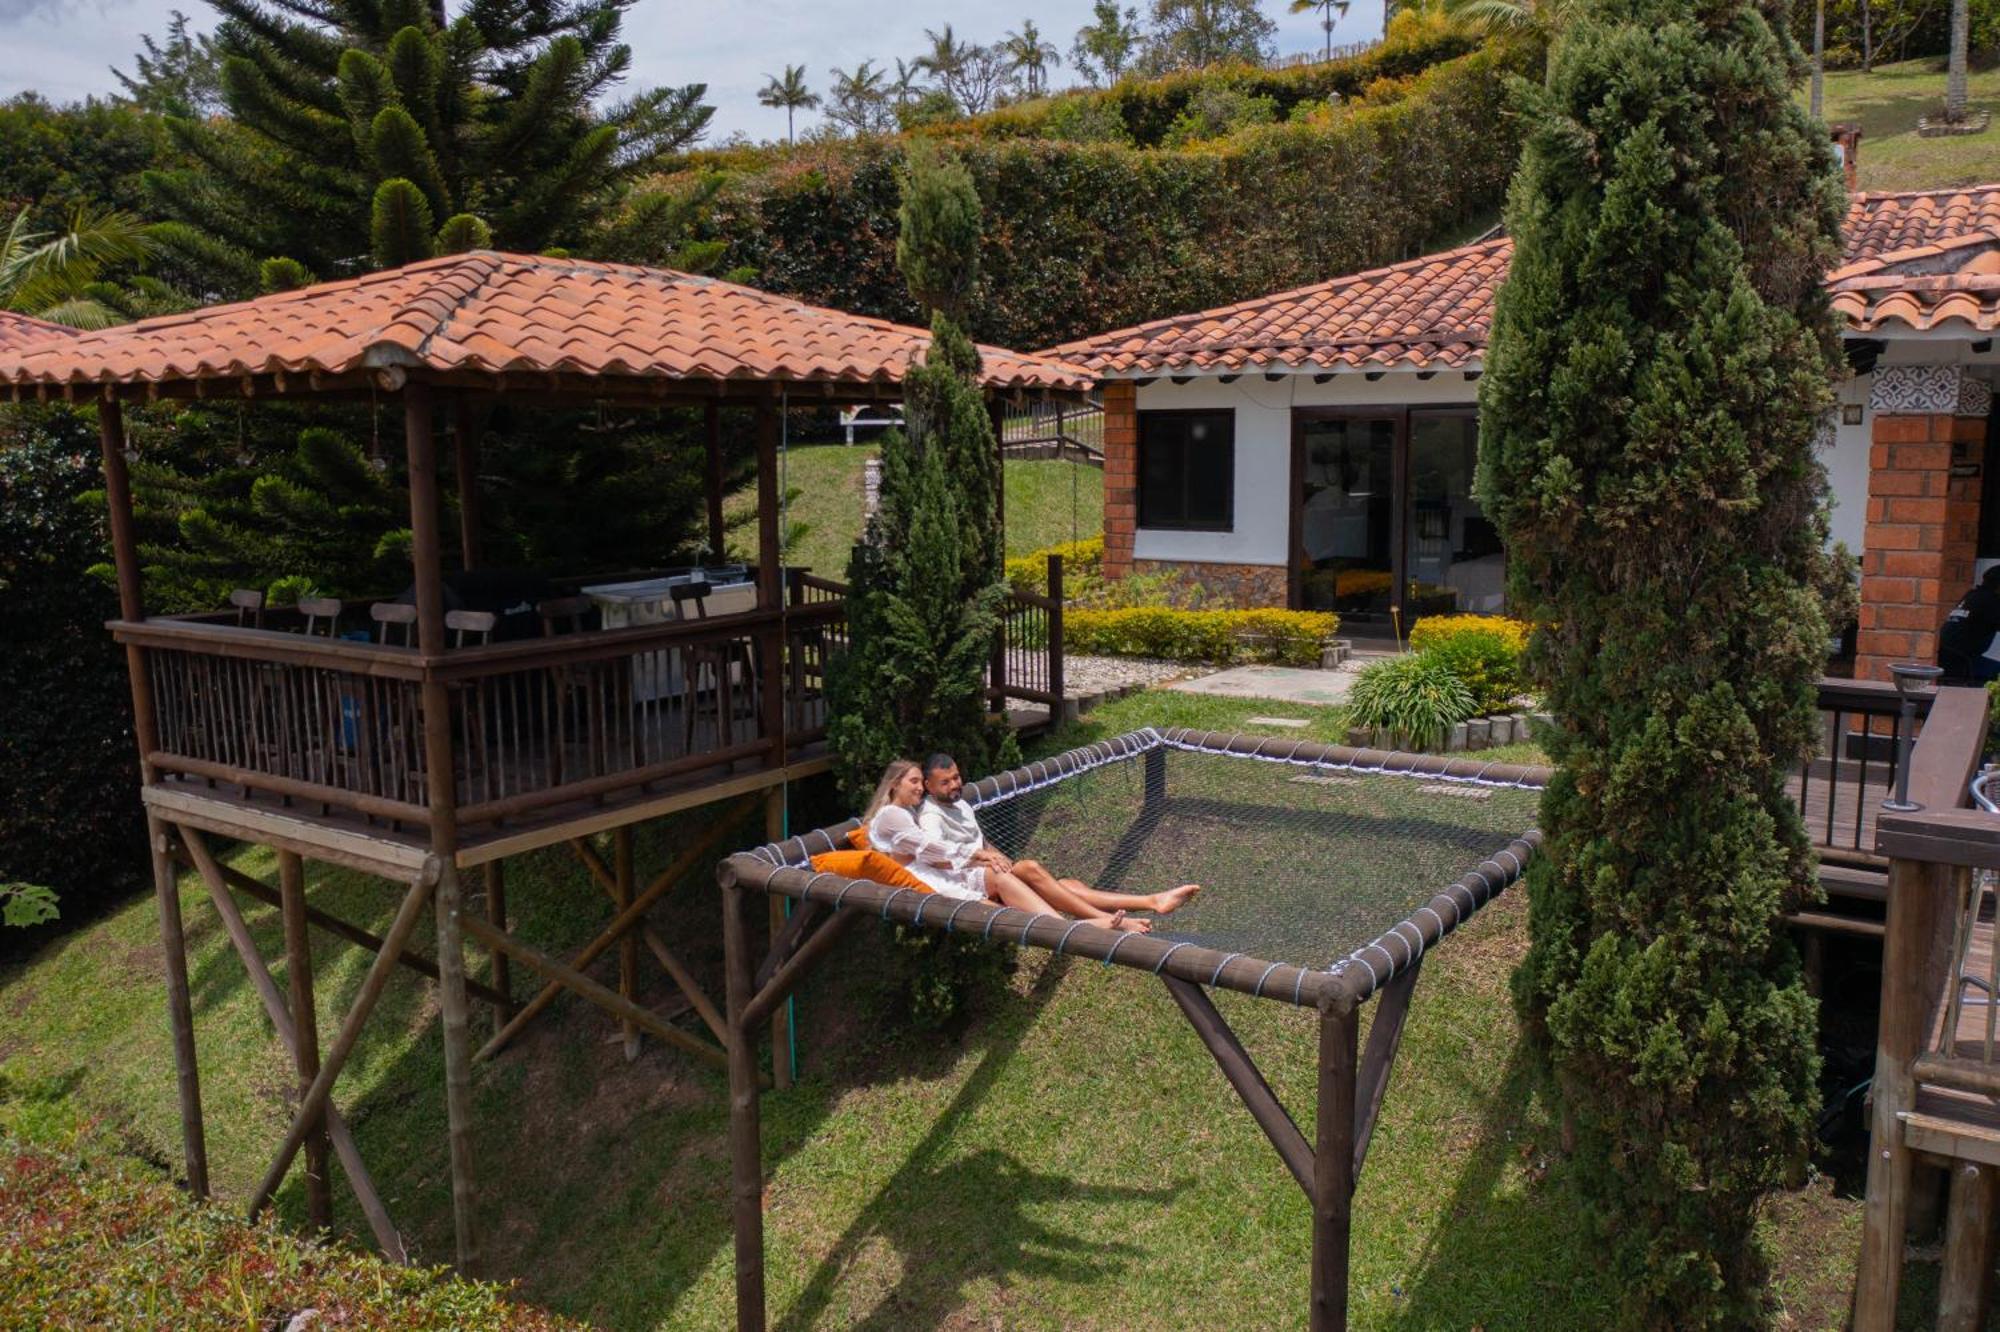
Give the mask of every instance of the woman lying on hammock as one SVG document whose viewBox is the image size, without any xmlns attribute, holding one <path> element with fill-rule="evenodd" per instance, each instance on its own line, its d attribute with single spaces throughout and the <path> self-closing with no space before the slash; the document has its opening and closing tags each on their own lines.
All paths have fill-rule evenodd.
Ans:
<svg viewBox="0 0 2000 1332">
<path fill-rule="evenodd" d="M 973 900 L 996 900 L 1009 907 L 1040 914 L 1068 914 L 1103 928 L 1132 933 L 1150 932 L 1151 922 L 1126 918 L 1129 910 L 1173 911 L 1197 891 L 1193 884 L 1158 895 L 1110 893 L 1092 889 L 1074 880 L 1057 880 L 1043 872 L 1033 888 L 1010 861 L 1004 870 L 997 852 L 968 850 L 967 845 L 935 835 L 920 822 L 917 813 L 925 798 L 924 772 L 914 761 L 899 759 L 889 765 L 863 818 L 871 847 L 890 856 L 940 895 Z"/>
</svg>

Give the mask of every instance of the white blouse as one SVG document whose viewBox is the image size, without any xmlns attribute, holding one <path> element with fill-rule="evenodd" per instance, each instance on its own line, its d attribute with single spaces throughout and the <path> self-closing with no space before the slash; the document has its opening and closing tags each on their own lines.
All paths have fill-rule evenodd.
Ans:
<svg viewBox="0 0 2000 1332">
<path fill-rule="evenodd" d="M 889 803 L 877 813 L 869 827 L 869 840 L 873 848 L 906 862 L 957 871 L 966 867 L 970 857 L 961 844 L 934 836 L 923 827 L 911 809 Z"/>
</svg>

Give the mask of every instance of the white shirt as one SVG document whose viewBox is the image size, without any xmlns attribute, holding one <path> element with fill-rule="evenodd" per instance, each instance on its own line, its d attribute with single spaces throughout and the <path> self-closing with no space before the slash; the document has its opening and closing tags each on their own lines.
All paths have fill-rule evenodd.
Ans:
<svg viewBox="0 0 2000 1332">
<path fill-rule="evenodd" d="M 975 812 L 968 802 L 962 799 L 946 803 L 927 795 L 919 806 L 917 819 L 920 827 L 932 837 L 951 846 L 961 854 L 961 863 L 987 846 Z"/>
</svg>

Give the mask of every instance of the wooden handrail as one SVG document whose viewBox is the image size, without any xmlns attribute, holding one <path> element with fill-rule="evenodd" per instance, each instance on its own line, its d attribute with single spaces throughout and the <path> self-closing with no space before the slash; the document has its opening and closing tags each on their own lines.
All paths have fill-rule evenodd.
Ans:
<svg viewBox="0 0 2000 1332">
<path fill-rule="evenodd" d="M 111 620 L 106 625 L 117 642 L 138 647 L 310 667 L 373 677 L 416 681 L 423 678 L 424 659 L 414 648 L 317 637 L 277 630 L 151 618 L 143 621 Z"/>
</svg>

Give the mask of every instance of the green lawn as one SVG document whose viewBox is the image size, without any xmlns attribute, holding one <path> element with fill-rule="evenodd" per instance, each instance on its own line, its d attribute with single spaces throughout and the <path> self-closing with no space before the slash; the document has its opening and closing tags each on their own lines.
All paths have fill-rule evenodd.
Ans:
<svg viewBox="0 0 2000 1332">
<path fill-rule="evenodd" d="M 1920 60 L 1880 66 L 1868 76 L 1855 71 L 1834 71 L 1826 75 L 1823 112 L 1825 120 L 1856 122 L 1862 127 L 1858 164 L 1858 187 L 1873 191 L 1915 190 L 2000 181 L 2000 122 L 1975 136 L 1922 139 L 1915 134 L 1918 116 L 1941 110 L 1945 80 L 1942 61 Z M 2000 68 L 1971 71 L 1968 93 L 1972 106 L 2000 110 Z"/>
<path fill-rule="evenodd" d="M 878 1007 L 879 934 L 866 930 L 838 951 L 800 998 L 802 1082 L 765 1100 L 769 1284 L 777 1328 L 1277 1328 L 1302 1324 L 1310 1221 L 1300 1193 L 1157 984 L 1138 972 L 1032 955 L 956 1038 L 916 1038 Z M 1507 977 L 1525 945 L 1525 901 L 1510 893 L 1429 958 L 1357 1203 L 1353 1326 L 1364 1329 L 1583 1329 L 1602 1325 L 1613 1298 L 1559 1157 L 1550 1105 L 1534 1082 L 1507 996 Z M 723 1081 L 712 1070 L 653 1045 L 627 1066 L 608 1020 L 566 999 L 518 1047 L 475 1070 L 477 1168 L 490 1275 L 519 1279 L 523 1298 L 614 1329 L 715 1329 L 732 1309 Z M 134 1161 L 172 1168 L 179 1146 L 152 905 L 142 898 L 0 974 L 0 1129 L 55 1138 L 89 1118 Z M 340 1099 L 392 1212 L 426 1260 L 450 1255 L 439 1042 L 429 988 L 406 973 L 395 980 L 340 1086 Z M 198 884 L 183 881 L 213 1175 L 224 1196 L 241 1199 L 256 1181 L 286 1109 L 292 1080 Z M 1768 1209 L 1780 1328 L 1837 1328 L 1843 1319 L 1861 1208 L 1817 1181 Z M 1250 714 L 1306 717 L 1308 737 L 1338 737 L 1339 711 L 1149 692 L 1106 705 L 1037 752 L 1151 724 L 1245 729 Z M 551 852 L 512 865 L 508 891 L 525 937 L 558 951 L 579 945 L 609 914 L 575 864 Z M 1288 1006 L 1218 993 L 1217 1002 L 1311 1136 L 1313 1021 Z M 716 975 L 714 886 L 698 873 L 659 913 L 660 928 L 701 976 Z M 333 870 L 314 870 L 314 902 L 380 930 L 394 907 L 385 887 Z M 362 975 L 360 955 L 316 936 L 321 1032 L 332 1033 Z M 641 872 L 717 814 L 711 809 L 649 827 L 640 840 Z M 278 954 L 276 913 L 249 908 L 266 955 Z M 303 1203 L 295 1176 L 278 1197 L 280 1217 L 297 1224 Z M 337 1228 L 365 1235 L 343 1189 Z M 262 853 L 239 853 L 238 865 L 269 875 Z M 739 845 L 759 841 L 753 816 L 739 824 Z"/>
<path fill-rule="evenodd" d="M 832 445 L 799 446 L 788 450 L 784 462 L 787 489 L 793 492 L 787 519 L 805 529 L 795 548 L 786 552 L 786 562 L 807 566 L 824 577 L 843 578 L 849 551 L 861 532 L 863 517 L 862 464 L 875 453 L 871 445 Z M 1057 543 L 1095 536 L 1102 532 L 1102 471 L 1078 464 L 1051 460 L 1010 460 L 1005 463 L 1006 490 L 1007 554 L 1016 556 Z M 733 518 L 749 514 L 755 507 L 754 485 L 728 498 L 725 511 Z M 736 527 L 730 542 L 739 557 L 747 557 L 755 542 L 754 525 Z"/>
</svg>

